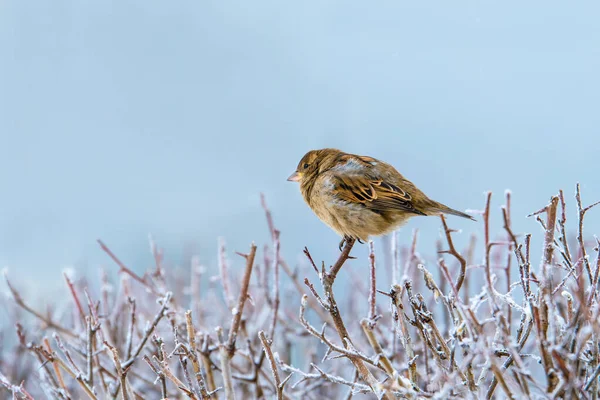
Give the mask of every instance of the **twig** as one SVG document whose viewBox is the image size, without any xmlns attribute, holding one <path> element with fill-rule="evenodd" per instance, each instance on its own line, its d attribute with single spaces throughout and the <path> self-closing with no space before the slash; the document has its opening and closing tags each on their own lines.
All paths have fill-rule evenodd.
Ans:
<svg viewBox="0 0 600 400">
<path fill-rule="evenodd" d="M 594 203 L 584 208 L 582 204 L 580 188 L 580 184 L 577 182 L 576 189 L 576 200 L 578 212 L 578 230 L 577 241 L 578 239 L 581 255 L 588 277 L 590 284 L 593 280 L 591 268 L 584 241 L 583 232 L 583 225 L 585 213 L 600 203 L 600 201 Z"/>
<path fill-rule="evenodd" d="M 392 305 L 394 308 L 394 319 L 400 327 L 401 341 L 402 345 L 405 349 L 408 360 L 408 368 L 409 378 L 415 386 L 417 383 L 417 369 L 415 361 L 416 358 L 411 337 L 405 322 L 403 306 L 401 297 L 404 292 L 403 288 L 398 285 L 393 285 L 390 294 Z"/>
<path fill-rule="evenodd" d="M 134 332 L 136 320 L 136 303 L 134 298 L 128 296 L 128 302 L 131 308 L 129 330 L 127 335 L 126 344 L 126 359 L 131 358 L 132 349 Z"/>
<path fill-rule="evenodd" d="M 82 323 L 85 323 L 85 314 L 76 292 L 73 284 L 69 278 L 66 272 L 64 272 L 63 275 L 72 296 L 80 317 Z"/>
<path fill-rule="evenodd" d="M 376 270 L 375 259 L 374 246 L 373 241 L 369 241 L 370 278 L 369 295 L 368 299 L 369 305 L 369 309 L 368 318 L 373 328 L 376 322 Z"/>
<path fill-rule="evenodd" d="M 365 355 L 349 348 L 345 342 L 343 347 L 335 344 L 326 337 L 325 332 L 325 325 L 320 333 L 306 320 L 305 314 L 307 303 L 307 295 L 303 295 L 301 302 L 299 317 L 300 322 L 309 333 L 321 341 L 333 351 L 344 355 L 349 358 L 358 358 L 367 363 L 373 366 L 378 366 L 377 363 Z"/>
<path fill-rule="evenodd" d="M 144 278 L 142 278 L 126 266 L 103 242 L 102 240 L 98 239 L 97 241 L 103 251 L 107 253 L 112 260 L 119 266 L 121 272 L 126 274 L 135 280 L 140 283 L 157 296 L 163 296 L 163 294 L 159 293 L 153 285 Z"/>
<path fill-rule="evenodd" d="M 327 280 L 332 284 L 340 270 L 344 264 L 350 257 L 350 253 L 353 246 L 354 246 L 355 240 L 354 238 L 349 238 L 351 239 L 346 240 L 345 245 L 340 255 L 327 274 Z"/>
<path fill-rule="evenodd" d="M 226 254 L 225 246 L 225 242 L 223 238 L 220 238 L 218 243 L 219 261 L 219 265 L 220 277 L 224 295 L 226 303 L 230 309 L 233 307 L 233 296 L 231 292 L 230 285 L 230 281 L 228 269 L 228 264 Z"/>
<path fill-rule="evenodd" d="M 128 388 L 127 387 L 126 370 L 122 366 L 117 349 L 109 344 L 109 343 L 105 341 L 104 344 L 109 349 L 112 354 L 113 360 L 116 370 L 117 377 L 119 378 L 121 390 L 122 400 L 129 400 Z"/>
<path fill-rule="evenodd" d="M 139 355 L 160 321 L 164 316 L 166 310 L 168 309 L 172 294 L 171 292 L 167 292 L 163 299 L 160 300 L 162 304 L 160 310 L 155 316 L 149 327 L 145 329 L 145 334 L 140 342 L 133 352 L 131 357 L 123 363 L 122 368 L 126 369 L 130 367 Z"/>
<path fill-rule="evenodd" d="M 317 367 L 315 364 L 311 363 L 311 367 L 312 367 L 318 371 L 318 373 L 312 374 L 306 373 L 297 368 L 295 368 L 292 366 L 284 363 L 279 359 L 275 353 L 276 362 L 279 364 L 283 371 L 298 374 L 302 376 L 302 380 L 291 386 L 296 387 L 300 382 L 311 379 L 321 379 L 323 378 L 330 382 L 344 385 L 348 386 L 358 393 L 367 393 L 371 392 L 371 388 L 369 386 L 354 382 L 349 381 L 338 376 L 331 375 L 326 373 Z"/>
<path fill-rule="evenodd" d="M 552 392 L 558 384 L 558 378 L 554 370 L 554 365 L 552 356 L 548 349 L 547 334 L 550 316 L 548 311 L 552 307 L 550 303 L 551 293 L 551 276 L 549 270 L 551 268 L 554 246 L 554 240 L 557 212 L 559 197 L 553 196 L 549 204 L 546 208 L 547 222 L 544 243 L 544 251 L 542 263 L 540 269 L 542 273 L 543 281 L 541 288 L 539 308 L 535 307 L 533 313 L 536 318 L 536 329 L 538 337 L 538 343 L 543 363 L 548 379 L 548 383 L 547 392 Z"/>
<path fill-rule="evenodd" d="M 278 400 L 283 400 L 283 386 L 279 374 L 273 353 L 271 349 L 271 345 L 269 341 L 266 337 L 263 331 L 259 331 L 258 335 L 263 347 L 265 353 L 268 359 L 275 382 L 276 391 Z"/>
<path fill-rule="evenodd" d="M 233 316 L 227 344 L 228 353 L 230 358 L 235 354 L 235 344 L 243 313 L 244 305 L 248 296 L 248 290 L 253 266 L 256 252 L 256 245 L 252 243 L 249 254 L 243 255 L 246 260 L 246 266 L 241 285 L 240 293 L 238 298 L 237 307 L 232 310 Z"/>
<path fill-rule="evenodd" d="M 10 291 L 16 304 L 28 312 L 33 315 L 41 321 L 47 326 L 56 330 L 64 334 L 73 337 L 77 336 L 73 331 L 62 326 L 47 318 L 27 305 L 17 291 L 12 285 L 9 280 L 6 271 L 4 274 L 5 280 Z"/>
<path fill-rule="evenodd" d="M 34 398 L 27 392 L 23 386 L 23 382 L 18 385 L 11 384 L 9 380 L 1 371 L 0 373 L 0 385 L 5 387 L 7 389 L 13 394 L 13 399 L 17 399 L 17 396 L 22 396 L 26 400 L 34 400 Z"/>
<path fill-rule="evenodd" d="M 94 376 L 93 372 L 94 368 L 94 355 L 95 335 L 97 331 L 98 327 L 92 326 L 91 316 L 85 316 L 86 326 L 86 354 L 87 370 L 87 374 L 85 379 L 88 384 L 92 387 L 94 386 L 94 382 L 93 378 Z"/>
<path fill-rule="evenodd" d="M 354 238 L 347 239 L 344 247 L 338 259 L 328 272 L 321 275 L 321 280 L 326 299 L 329 306 L 328 310 L 334 324 L 336 330 L 345 348 L 349 348 L 352 344 L 349 333 L 341 317 L 333 292 L 333 284 L 337 275 L 344 264 L 348 260 L 350 252 L 355 242 Z M 366 366 L 363 359 L 353 356 L 348 355 L 348 357 L 358 371 L 361 377 L 371 388 L 373 392 L 381 396 L 386 399 L 392 399 L 391 395 L 387 390 L 381 391 L 379 383 Z"/>
<path fill-rule="evenodd" d="M 271 339 L 274 337 L 276 325 L 278 318 L 280 303 L 280 286 L 279 269 L 280 265 L 279 261 L 280 257 L 280 241 L 279 239 L 280 233 L 277 229 L 273 233 L 274 260 L 273 263 L 273 277 L 272 304 L 272 317 L 270 326 L 269 331 L 269 336 Z"/>
<path fill-rule="evenodd" d="M 191 360 L 194 373 L 197 380 L 198 385 L 200 389 L 201 399 L 209 399 L 210 397 L 207 391 L 205 382 L 201 373 L 201 369 L 199 363 L 197 355 L 197 351 L 195 338 L 196 334 L 192 318 L 192 314 L 191 310 L 187 310 L 185 314 L 186 324 L 186 328 L 189 346 L 188 356 Z"/>
<path fill-rule="evenodd" d="M 466 261 L 464 257 L 455 249 L 451 235 L 453 231 L 449 229 L 443 214 L 439 214 L 443 225 L 446 238 L 449 248 L 446 252 L 450 254 L 456 258 L 460 265 L 460 269 L 458 277 L 455 286 L 457 295 L 458 294 L 462 286 L 466 276 Z"/>
<path fill-rule="evenodd" d="M 164 348 L 163 339 L 157 336 L 153 336 L 153 341 L 157 347 L 158 351 L 157 352 L 157 360 L 160 366 L 162 362 L 166 362 L 164 355 L 165 355 Z M 166 385 L 166 377 L 162 371 L 158 372 L 155 369 L 155 373 L 156 373 L 160 382 L 161 392 L 162 398 L 168 398 L 167 392 Z M 144 356 L 144 359 L 151 367 L 154 371 L 153 365 L 149 358 L 146 356 Z"/>
<path fill-rule="evenodd" d="M 217 327 L 216 331 L 219 341 L 219 350 L 221 361 L 221 367 L 225 396 L 226 400 L 235 400 L 235 393 L 233 385 L 233 380 L 231 368 L 231 357 L 229 353 L 229 346 L 225 342 L 223 336 L 223 331 L 221 327 Z"/>
<path fill-rule="evenodd" d="M 210 360 L 209 340 L 209 336 L 205 333 L 203 336 L 202 344 L 200 352 L 202 360 L 203 365 L 206 372 L 206 379 L 207 387 L 210 392 L 216 391 L 217 389 L 214 378 L 211 359 Z"/>
<path fill-rule="evenodd" d="M 390 360 L 385 354 L 383 349 L 381 345 L 377 339 L 373 331 L 374 328 L 371 324 L 371 319 L 361 319 L 361 325 L 366 336 L 371 346 L 375 352 L 377 357 L 379 357 L 380 362 L 383 368 L 386 372 L 390 378 L 394 378 L 397 374 Z"/>
</svg>

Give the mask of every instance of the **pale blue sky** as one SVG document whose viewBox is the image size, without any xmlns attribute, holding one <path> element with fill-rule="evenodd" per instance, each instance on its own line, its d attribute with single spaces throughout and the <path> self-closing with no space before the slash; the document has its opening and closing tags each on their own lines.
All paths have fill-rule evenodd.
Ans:
<svg viewBox="0 0 600 400">
<path fill-rule="evenodd" d="M 582 182 L 586 202 L 600 199 L 598 176 L 598 128 L 600 124 L 600 3 L 544 1 L 512 2 L 322 1 L 60 1 L 47 2 L 3 0 L 0 11 L 0 266 L 46 278 L 69 264 L 86 269 L 110 263 L 94 243 L 100 236 L 128 263 L 139 268 L 151 262 L 146 244 L 149 231 L 168 248 L 167 258 L 178 264 L 183 247 L 192 242 L 205 263 L 214 260 L 217 236 L 225 236 L 234 250 L 245 250 L 252 240 L 262 243 L 267 237 L 257 193 L 265 191 L 281 231 L 285 253 L 294 258 L 305 244 L 319 252 L 319 258 L 335 254 L 338 238 L 307 210 L 294 184 L 285 181 L 307 149 L 330 146 L 383 159 L 393 164 L 432 197 L 457 209 L 480 208 L 485 190 L 494 190 L 497 199 L 507 187 L 513 190 L 515 223 L 519 229 L 539 231 L 534 222 L 523 218 L 563 187 L 571 198 L 576 181 Z M 434 238 L 440 228 L 438 219 L 414 219 L 400 234 L 405 241 L 418 226 L 427 238 Z M 590 214 L 589 232 L 599 233 L 600 217 Z M 478 227 L 465 220 L 451 219 L 454 225 L 464 228 Z M 432 242 L 422 252 L 435 249 Z"/>
</svg>

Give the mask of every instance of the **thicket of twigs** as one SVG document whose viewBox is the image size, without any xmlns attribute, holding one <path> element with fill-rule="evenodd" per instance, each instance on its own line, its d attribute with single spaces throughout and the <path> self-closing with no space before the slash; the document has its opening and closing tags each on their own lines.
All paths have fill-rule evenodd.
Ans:
<svg viewBox="0 0 600 400">
<path fill-rule="evenodd" d="M 511 229 L 510 194 L 501 210 L 504 226 L 497 233 L 490 232 L 491 192 L 482 211 L 483 236 L 461 251 L 453 244 L 453 231 L 442 216 L 442 237 L 434 263 L 419 256 L 417 234 L 408 248 L 393 245 L 388 280 L 375 282 L 375 267 L 382 268 L 382 259 L 371 250 L 367 268 L 352 276 L 344 267 L 354 243 L 348 241 L 334 264 L 321 263 L 305 248 L 308 268 L 292 269 L 280 254 L 279 233 L 265 204 L 264 208 L 273 241 L 260 252 L 255 245 L 230 261 L 223 243 L 219 247 L 219 275 L 213 276 L 193 259 L 186 276 L 176 276 L 164 268 L 162 252 L 152 243 L 156 266 L 141 277 L 131 270 L 103 242 L 98 243 L 119 269 L 119 279 L 113 283 L 105 272 L 99 281 L 65 277 L 68 297 L 60 300 L 68 305 L 62 314 L 42 311 L 30 305 L 14 283 L 7 281 L 13 300 L 8 306 L 16 326 L 3 328 L 3 336 L 17 335 L 16 346 L 3 347 L 0 358 L 0 397 L 66 399 L 233 399 L 268 398 L 289 399 L 412 398 L 471 398 L 597 398 L 599 373 L 599 271 L 598 241 L 586 243 L 583 227 L 585 213 L 594 205 L 583 206 L 578 185 L 575 202 L 579 218 L 572 226 L 577 238 L 569 240 L 563 191 L 551 198 L 549 205 L 532 214 L 540 223 L 544 246 L 541 252 L 531 246 L 531 234 L 519 235 Z"/>
</svg>

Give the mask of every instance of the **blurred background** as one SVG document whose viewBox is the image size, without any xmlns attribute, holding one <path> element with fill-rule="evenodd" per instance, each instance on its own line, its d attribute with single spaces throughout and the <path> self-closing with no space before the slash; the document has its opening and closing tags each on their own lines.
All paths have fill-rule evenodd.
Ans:
<svg viewBox="0 0 600 400">
<path fill-rule="evenodd" d="M 0 6 L 0 265 L 31 288 L 43 290 L 63 284 L 60 272 L 67 267 L 84 273 L 112 263 L 95 242 L 100 237 L 126 264 L 139 271 L 153 264 L 147 241 L 149 232 L 164 250 L 168 264 L 184 266 L 192 252 L 207 264 L 216 264 L 217 236 L 225 237 L 228 250 L 246 251 L 251 241 L 266 243 L 269 237 L 258 194 L 264 192 L 282 236 L 282 250 L 292 264 L 300 260 L 301 248 L 308 245 L 316 259 L 333 259 L 339 238 L 316 218 L 302 200 L 296 184 L 285 181 L 307 149 L 335 147 L 389 161 L 431 197 L 459 210 L 483 208 L 485 191 L 493 190 L 494 231 L 502 229 L 499 210 L 505 189 L 512 189 L 514 230 L 541 233 L 537 222 L 524 216 L 542 207 L 561 187 L 572 200 L 576 182 L 581 182 L 584 204 L 600 200 L 598 177 L 600 35 L 598 2 L 531 1 L 526 3 L 382 1 L 374 4 L 340 1 L 175 1 L 31 2 L 4 0 Z M 422 234 L 421 253 L 433 253 L 441 224 L 438 218 L 415 218 L 399 232 L 401 243 L 409 243 L 413 228 Z M 451 226 L 481 232 L 481 224 L 451 217 Z M 586 231 L 600 233 L 600 216 L 590 212 Z M 465 232 L 456 239 L 461 246 L 469 239 Z"/>
</svg>

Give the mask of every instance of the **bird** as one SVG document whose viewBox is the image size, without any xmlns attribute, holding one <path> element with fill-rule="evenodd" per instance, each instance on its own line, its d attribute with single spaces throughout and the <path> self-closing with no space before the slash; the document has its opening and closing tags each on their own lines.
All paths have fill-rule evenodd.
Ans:
<svg viewBox="0 0 600 400">
<path fill-rule="evenodd" d="M 406 178 L 391 165 L 372 157 L 352 154 L 333 148 L 326 148 L 308 151 L 299 162 L 296 169 L 286 180 L 299 183 L 301 193 L 305 201 L 319 219 L 343 237 L 339 245 L 340 250 L 347 241 L 353 239 L 363 243 L 373 236 L 385 235 L 397 229 L 413 216 L 429 216 L 443 214 L 449 214 L 476 221 L 471 215 L 451 208 L 431 199 Z"/>
</svg>

